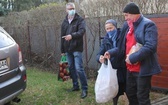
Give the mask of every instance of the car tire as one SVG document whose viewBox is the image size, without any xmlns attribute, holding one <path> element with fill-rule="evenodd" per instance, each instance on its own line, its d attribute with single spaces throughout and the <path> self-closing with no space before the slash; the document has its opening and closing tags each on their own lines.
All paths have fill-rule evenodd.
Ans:
<svg viewBox="0 0 168 105">
<path fill-rule="evenodd" d="M 6 105 L 11 105 L 11 102 L 7 102 L 9 103 L 3 104 Z"/>
</svg>

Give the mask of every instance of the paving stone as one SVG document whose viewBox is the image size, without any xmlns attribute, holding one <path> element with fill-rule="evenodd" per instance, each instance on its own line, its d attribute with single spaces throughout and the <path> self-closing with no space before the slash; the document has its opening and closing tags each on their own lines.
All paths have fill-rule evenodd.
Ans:
<svg viewBox="0 0 168 105">
<path fill-rule="evenodd" d="M 151 102 L 152 105 L 168 105 L 168 96 L 166 96 L 164 97 L 159 99 Z"/>
</svg>

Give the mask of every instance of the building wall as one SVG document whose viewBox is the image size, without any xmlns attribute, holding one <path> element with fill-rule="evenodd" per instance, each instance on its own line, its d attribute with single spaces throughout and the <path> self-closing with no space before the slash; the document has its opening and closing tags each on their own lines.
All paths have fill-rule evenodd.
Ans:
<svg viewBox="0 0 168 105">
<path fill-rule="evenodd" d="M 155 88 L 159 88 L 163 89 L 168 90 L 168 52 L 167 54 L 168 48 L 168 16 L 164 15 L 166 16 L 153 17 L 149 18 L 155 22 L 158 28 L 158 34 L 159 32 L 158 39 L 158 46 L 157 51 L 158 55 L 158 59 L 162 69 L 162 73 L 161 73 L 157 75 L 153 76 L 152 81 L 152 87 Z"/>
</svg>

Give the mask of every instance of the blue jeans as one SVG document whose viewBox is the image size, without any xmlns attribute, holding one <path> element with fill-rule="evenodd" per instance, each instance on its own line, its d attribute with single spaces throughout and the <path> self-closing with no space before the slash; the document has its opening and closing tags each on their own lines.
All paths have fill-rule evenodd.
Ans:
<svg viewBox="0 0 168 105">
<path fill-rule="evenodd" d="M 139 73 L 133 72 L 131 72 L 127 71 L 127 80 L 126 93 L 129 101 L 129 105 L 151 105 L 150 100 L 150 95 L 149 95 L 151 87 L 151 77 L 153 76 L 142 76 L 144 77 L 139 76 Z"/>
<path fill-rule="evenodd" d="M 69 67 L 70 73 L 72 80 L 74 89 L 75 88 L 79 88 L 78 79 L 79 78 L 81 85 L 82 90 L 87 90 L 88 88 L 87 80 L 85 72 L 83 67 L 82 52 L 74 52 L 70 53 L 66 53 L 67 57 L 67 59 Z"/>
</svg>

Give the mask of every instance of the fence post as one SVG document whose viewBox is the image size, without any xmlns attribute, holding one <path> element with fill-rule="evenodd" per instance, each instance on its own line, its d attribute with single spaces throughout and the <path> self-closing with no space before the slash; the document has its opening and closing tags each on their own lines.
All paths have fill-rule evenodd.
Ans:
<svg viewBox="0 0 168 105">
<path fill-rule="evenodd" d="M 27 29 L 28 31 L 28 59 L 30 63 L 31 64 L 32 64 L 31 51 L 31 45 L 30 32 L 30 24 L 28 19 Z"/>
<path fill-rule="evenodd" d="M 98 26 L 99 30 L 99 47 L 101 44 L 101 38 L 102 40 L 101 33 L 101 28 L 100 17 L 98 17 L 98 24 L 99 28 Z"/>
<path fill-rule="evenodd" d="M 86 64 L 85 68 L 87 76 L 89 75 L 88 72 L 89 74 L 88 69 L 88 57 L 87 44 L 87 38 L 86 33 L 85 31 L 84 38 L 85 50 L 85 58 Z M 85 20 L 85 15 L 84 18 Z"/>
</svg>

